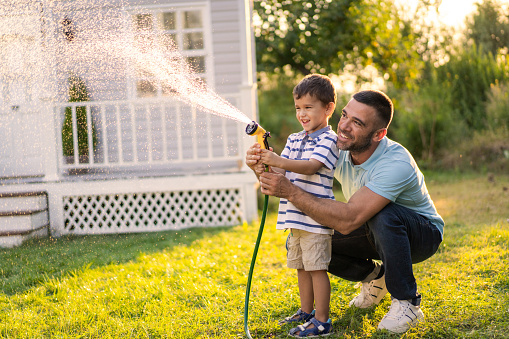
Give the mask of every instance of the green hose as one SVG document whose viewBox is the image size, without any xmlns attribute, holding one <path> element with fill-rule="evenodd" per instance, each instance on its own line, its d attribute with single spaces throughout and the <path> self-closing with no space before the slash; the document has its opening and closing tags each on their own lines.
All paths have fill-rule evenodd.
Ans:
<svg viewBox="0 0 509 339">
<path fill-rule="evenodd" d="M 245 332 L 248 338 L 252 339 L 248 327 L 248 314 L 249 298 L 252 276 L 253 272 L 257 254 L 264 227 L 266 215 L 268 204 L 268 200 L 269 196 L 265 195 L 263 210 L 258 235 L 255 246 L 251 262 L 246 289 L 245 303 L 244 312 L 244 324 Z"/>
</svg>

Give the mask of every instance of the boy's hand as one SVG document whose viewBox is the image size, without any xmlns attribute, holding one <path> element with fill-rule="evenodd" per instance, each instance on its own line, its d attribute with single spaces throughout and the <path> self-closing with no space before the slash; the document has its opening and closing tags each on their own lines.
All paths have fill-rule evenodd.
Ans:
<svg viewBox="0 0 509 339">
<path fill-rule="evenodd" d="M 270 150 L 262 149 L 261 152 L 261 157 L 260 159 L 263 164 L 274 167 L 281 167 L 279 164 L 281 158 L 277 154 L 272 151 L 271 147 Z"/>
</svg>

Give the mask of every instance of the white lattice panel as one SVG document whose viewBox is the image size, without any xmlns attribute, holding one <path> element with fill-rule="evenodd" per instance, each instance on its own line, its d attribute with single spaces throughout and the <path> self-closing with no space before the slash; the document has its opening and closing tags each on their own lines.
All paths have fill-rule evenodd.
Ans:
<svg viewBox="0 0 509 339">
<path fill-rule="evenodd" d="M 188 191 L 136 193 L 71 196 L 63 196 L 64 228 L 66 233 L 92 234 L 107 233 L 141 232 L 179 229 L 198 226 L 227 226 L 239 224 L 243 221 L 241 189 L 215 189 Z"/>
</svg>

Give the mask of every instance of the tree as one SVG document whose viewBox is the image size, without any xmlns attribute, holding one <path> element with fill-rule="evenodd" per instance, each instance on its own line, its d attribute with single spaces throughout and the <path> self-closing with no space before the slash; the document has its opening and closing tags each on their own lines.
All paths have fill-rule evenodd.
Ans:
<svg viewBox="0 0 509 339">
<path fill-rule="evenodd" d="M 501 48 L 509 47 L 509 13 L 507 8 L 503 8 L 500 3 L 495 0 L 486 0 L 481 3 L 477 3 L 477 10 L 471 16 L 466 19 L 467 33 L 467 37 L 471 39 L 476 45 L 484 51 L 496 56 Z"/>
<path fill-rule="evenodd" d="M 419 56 L 413 48 L 414 37 L 410 25 L 399 18 L 393 0 L 301 0 L 297 1 L 283 0 L 255 0 L 255 25 L 258 71 L 273 72 L 287 65 L 294 71 L 304 75 L 314 72 L 326 74 L 340 73 L 347 67 L 349 72 L 358 74 L 365 66 L 372 64 L 389 80 L 400 82 L 399 78 L 408 76 L 407 67 L 398 67 Z"/>
</svg>

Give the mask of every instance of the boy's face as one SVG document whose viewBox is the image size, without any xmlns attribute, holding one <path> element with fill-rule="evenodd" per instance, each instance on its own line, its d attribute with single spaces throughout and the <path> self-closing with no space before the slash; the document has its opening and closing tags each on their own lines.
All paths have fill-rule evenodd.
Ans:
<svg viewBox="0 0 509 339">
<path fill-rule="evenodd" d="M 294 100 L 296 112 L 296 116 L 305 131 L 309 134 L 319 130 L 327 126 L 328 124 L 328 120 L 334 109 L 334 103 L 329 103 L 328 105 L 324 105 L 321 101 L 314 97 L 307 94 L 297 99 L 294 95 Z"/>
</svg>

